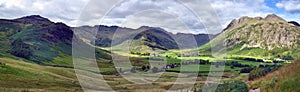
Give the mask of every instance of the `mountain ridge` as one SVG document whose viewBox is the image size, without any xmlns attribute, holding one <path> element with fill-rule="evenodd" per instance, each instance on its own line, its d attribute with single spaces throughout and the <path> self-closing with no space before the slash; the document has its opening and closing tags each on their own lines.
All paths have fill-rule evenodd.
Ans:
<svg viewBox="0 0 300 92">
<path fill-rule="evenodd" d="M 227 54 L 238 54 L 243 55 L 256 56 L 273 57 L 285 55 L 296 57 L 300 57 L 295 53 L 300 50 L 296 49 L 300 46 L 299 35 L 300 37 L 300 27 L 294 25 L 289 23 L 282 18 L 274 14 L 270 14 L 265 17 L 266 18 L 256 17 L 242 17 L 238 19 L 234 19 L 221 34 L 212 41 L 210 41 L 218 45 L 225 45 L 227 48 Z M 209 44 L 205 44 L 207 45 L 200 47 L 201 51 L 206 51 L 210 49 L 211 48 Z M 225 42 L 221 42 L 225 37 Z"/>
<path fill-rule="evenodd" d="M 92 26 L 73 27 L 73 30 L 78 33 L 83 35 L 79 35 L 80 37 L 88 40 L 88 42 L 97 46 L 104 47 L 121 47 L 117 45 L 121 45 L 123 43 L 129 45 L 126 43 L 131 42 L 135 42 L 130 45 L 134 47 L 132 48 L 140 48 L 144 47 L 148 48 L 148 52 L 152 52 L 155 48 L 159 48 L 159 50 L 179 49 L 179 47 L 184 48 L 196 48 L 210 41 L 210 39 L 215 37 L 215 35 L 209 34 L 198 34 L 180 33 L 174 34 L 167 31 L 161 28 L 157 27 L 142 26 L 136 29 L 128 28 L 124 27 L 112 26 L 97 25 L 97 26 L 90 27 Z M 138 49 L 134 50 L 140 51 L 142 51 Z M 95 42 L 91 40 L 95 39 Z M 137 46 L 139 45 L 144 45 L 142 46 Z M 93 35 L 93 34 L 97 34 L 98 35 Z M 97 38 L 92 38 L 92 37 L 96 37 Z"/>
<path fill-rule="evenodd" d="M 39 63 L 49 62 L 53 60 L 54 60 L 55 57 L 59 57 L 60 55 L 58 54 L 64 54 L 71 55 L 71 46 L 73 34 L 73 32 L 74 31 L 70 30 L 70 27 L 62 23 L 55 23 L 46 18 L 42 17 L 38 15 L 34 15 L 30 16 L 27 16 L 20 18 L 8 20 L 0 20 L 1 25 L 0 29 L 3 34 L 1 35 L 3 39 L 1 39 L 2 44 L 6 49 L 5 51 L 3 48 L 3 52 L 7 52 L 18 57 L 19 57 L 34 61 L 34 62 Z"/>
<path fill-rule="evenodd" d="M 31 16 L 27 16 L 15 19 L 0 19 L 0 42 L 1 46 L 0 52 L 0 56 L 7 56 L 12 57 L 21 58 L 27 61 L 43 65 L 48 65 L 72 67 L 73 66 L 72 55 L 72 42 L 73 38 L 80 40 L 76 42 L 82 42 L 78 37 L 74 37 L 74 33 L 69 26 L 61 22 L 53 22 L 48 19 L 38 15 L 33 15 Z M 96 52 L 98 53 L 97 58 L 101 58 L 105 60 L 108 53 L 102 50 L 97 49 Z"/>
</svg>

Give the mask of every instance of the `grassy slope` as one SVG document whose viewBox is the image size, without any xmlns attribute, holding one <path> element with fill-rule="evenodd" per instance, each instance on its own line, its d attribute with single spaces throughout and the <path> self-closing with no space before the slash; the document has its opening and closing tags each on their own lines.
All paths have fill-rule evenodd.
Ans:
<svg viewBox="0 0 300 92">
<path fill-rule="evenodd" d="M 71 51 L 70 46 L 72 45 L 65 45 L 70 43 L 70 41 L 66 41 L 67 39 L 59 41 L 51 41 L 48 38 L 52 37 L 54 38 L 61 39 L 58 37 L 54 37 L 58 34 L 61 34 L 65 36 L 60 38 L 64 39 L 64 37 L 67 37 L 72 38 L 72 33 L 70 30 L 66 30 L 67 27 L 62 24 L 55 24 L 49 21 L 46 21 L 47 25 L 48 26 L 37 24 L 24 24 L 23 22 L 19 22 L 12 20 L 0 20 L 0 40 L 1 46 L 0 53 L 7 54 L 10 50 L 18 48 L 15 53 L 19 52 L 20 53 L 24 53 L 19 51 L 19 49 L 23 49 L 18 47 L 14 48 L 13 49 L 12 43 L 17 39 L 22 39 L 22 44 L 26 44 L 29 48 L 22 48 L 30 51 L 32 55 L 26 55 L 26 56 L 30 57 L 26 59 L 40 63 L 45 63 L 39 61 L 46 61 L 50 62 L 51 61 L 55 58 L 64 57 L 62 56 L 70 55 Z M 57 60 L 53 62 L 58 62 L 57 64 L 64 63 L 63 65 L 70 65 L 69 62 L 59 62 Z M 67 35 L 62 34 L 63 33 L 71 33 Z M 57 34 L 53 33 L 55 30 Z"/>
<path fill-rule="evenodd" d="M 254 81 L 249 82 L 249 86 L 251 89 L 255 88 L 259 88 L 264 92 L 270 92 L 274 91 L 279 92 L 299 92 L 300 90 L 299 86 L 300 84 L 300 72 L 299 74 L 300 68 L 300 62 L 299 60 L 295 62 L 286 66 L 281 67 L 280 69 L 263 77 L 259 78 Z"/>
<path fill-rule="evenodd" d="M 6 65 L 0 65 L 0 91 L 51 91 L 55 92 L 60 91 L 73 91 L 76 89 L 80 89 L 78 82 L 74 83 L 72 83 L 72 81 L 76 81 L 76 77 L 73 69 L 59 68 L 46 66 L 42 66 L 21 61 L 7 58 L 0 58 L 0 62 L 2 63 L 6 63 Z"/>
<path fill-rule="evenodd" d="M 33 92 L 41 92 L 39 91 L 48 92 L 73 92 L 77 89 L 81 91 L 80 87 L 73 69 L 61 68 L 46 66 L 42 66 L 35 64 L 24 62 L 24 61 L 7 58 L 0 58 L 0 92 L 28 92 L 26 91 Z M 130 82 L 118 75 L 103 75 L 106 81 L 114 90 L 119 91 L 132 91 L 141 92 L 166 91 L 166 89 L 170 88 L 177 77 L 177 73 L 164 73 L 155 83 L 145 84 L 134 84 Z M 197 79 L 197 83 L 202 85 L 205 81 L 206 77 L 200 77 Z M 85 80 L 95 80 L 94 78 L 80 75 L 82 77 L 86 77 Z M 101 85 L 103 81 L 95 81 L 95 85 Z M 187 84 L 183 83 L 177 85 L 179 88 L 183 87 Z M 185 79 L 191 79 L 187 76 L 181 78 Z M 6 63 L 6 65 L 2 65 L 2 63 Z M 77 81 L 73 84 L 72 81 Z M 104 90 L 103 88 L 99 90 Z"/>
</svg>

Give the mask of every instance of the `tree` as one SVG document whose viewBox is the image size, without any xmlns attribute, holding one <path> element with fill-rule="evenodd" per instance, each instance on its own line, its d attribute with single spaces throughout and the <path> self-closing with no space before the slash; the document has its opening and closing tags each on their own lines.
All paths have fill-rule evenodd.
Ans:
<svg viewBox="0 0 300 92">
<path fill-rule="evenodd" d="M 236 68 L 234 66 L 230 66 L 231 70 L 232 69 Z"/>
<path fill-rule="evenodd" d="M 294 58 L 292 56 L 288 55 L 282 57 L 284 58 L 282 59 L 287 60 L 294 60 Z"/>
<path fill-rule="evenodd" d="M 142 66 L 142 70 L 145 71 L 146 71 L 146 66 Z"/>
<path fill-rule="evenodd" d="M 249 74 L 249 78 L 247 79 L 252 80 L 254 79 L 265 75 L 266 73 L 265 69 L 260 68 L 256 68 L 252 70 Z"/>
<path fill-rule="evenodd" d="M 222 84 L 219 84 L 216 90 L 214 91 L 217 92 L 248 92 L 249 91 L 247 86 L 244 82 L 237 80 L 234 81 L 226 82 Z"/>
<path fill-rule="evenodd" d="M 241 73 L 249 73 L 254 69 L 250 67 L 246 67 L 246 68 L 241 69 L 240 72 Z"/>
</svg>

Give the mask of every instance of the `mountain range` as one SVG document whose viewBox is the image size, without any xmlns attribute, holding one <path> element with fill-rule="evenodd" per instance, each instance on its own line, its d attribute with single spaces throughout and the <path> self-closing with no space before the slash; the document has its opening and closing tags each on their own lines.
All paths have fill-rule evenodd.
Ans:
<svg viewBox="0 0 300 92">
<path fill-rule="evenodd" d="M 72 41 L 74 33 L 70 27 L 63 23 L 55 23 L 49 20 L 38 15 L 34 15 L 30 16 L 26 16 L 21 18 L 13 19 L 0 19 L 0 42 L 1 46 L 0 52 L 0 56 L 4 56 L 16 58 L 22 58 L 30 62 L 46 65 L 66 66 L 70 67 L 73 66 L 72 57 Z M 103 57 L 106 52 L 102 50 L 95 50 L 102 54 L 98 57 Z"/>
<path fill-rule="evenodd" d="M 255 56 L 283 57 L 284 56 L 298 57 L 299 47 L 300 42 L 299 36 L 300 28 L 298 23 L 294 21 L 288 22 L 274 14 L 270 14 L 264 18 L 260 17 L 251 18 L 247 16 L 232 20 L 230 24 L 219 34 L 214 35 L 212 34 L 195 34 L 181 33 L 173 34 L 161 28 L 157 27 L 142 26 L 142 27 L 136 29 L 114 26 L 108 26 L 102 25 L 90 26 L 70 27 L 62 23 L 56 23 L 49 20 L 38 15 L 33 15 L 15 19 L 0 19 L 0 42 L 1 46 L 0 53 L 3 56 L 10 56 L 22 58 L 40 64 L 49 64 L 72 65 L 71 50 L 72 40 L 74 33 L 80 34 L 77 36 L 83 41 L 93 45 L 105 48 L 106 47 L 113 47 L 118 50 L 122 49 L 125 46 L 130 47 L 131 54 L 147 55 L 157 51 L 161 53 L 168 50 L 177 49 L 195 49 L 195 48 L 201 52 L 208 52 L 212 49 L 211 43 L 215 43 L 218 45 L 226 45 L 228 54 Z M 103 56 L 109 56 L 110 52 L 100 49 L 99 48 L 98 53 L 107 54 Z M 225 42 L 217 42 L 224 40 L 221 36 L 225 37 Z M 104 58 L 109 60 L 109 57 Z M 193 42 L 197 42 L 194 45 Z"/>
<path fill-rule="evenodd" d="M 79 44 L 74 47 L 88 46 L 95 47 L 96 65 L 99 67 L 94 67 L 95 63 L 88 63 L 83 61 L 84 68 L 75 67 L 77 71 L 81 71 L 85 74 L 99 74 L 98 69 L 103 74 L 104 80 L 114 88 L 126 91 L 140 89 L 144 90 L 144 84 L 140 85 L 133 85 L 117 73 L 118 70 L 125 74 L 130 72 L 145 71 L 156 72 L 162 67 L 166 67 L 159 61 L 166 60 L 170 69 L 162 75 L 161 80 L 151 84 L 150 88 L 158 87 L 163 90 L 159 85 L 172 86 L 173 84 L 164 85 L 170 81 L 174 82 L 173 79 L 178 77 L 174 71 L 181 69 L 177 65 L 182 63 L 182 66 L 194 67 L 195 63 L 201 65 L 199 68 L 201 75 L 198 82 L 205 82 L 201 79 L 206 79 L 204 71 L 209 71 L 215 67 L 219 67 L 218 62 L 213 61 L 226 60 L 224 72 L 224 82 L 227 80 L 244 80 L 249 74 L 244 75 L 242 71 L 249 71 L 251 75 L 259 74 L 260 76 L 268 71 L 275 71 L 248 83 L 248 86 L 252 89 L 260 89 L 264 91 L 280 90 L 284 92 L 287 91 L 300 90 L 295 86 L 299 85 L 299 72 L 299 60 L 293 61 L 299 58 L 300 32 L 300 28 L 298 23 L 294 21 L 289 22 L 274 14 L 270 14 L 265 17 L 249 17 L 245 16 L 231 21 L 229 25 L 219 34 L 196 34 L 180 33 L 174 34 L 158 27 L 143 26 L 137 29 L 115 26 L 107 26 L 103 25 L 89 26 L 71 27 L 63 23 L 55 23 L 46 18 L 36 15 L 27 16 L 15 19 L 0 19 L 0 90 L 9 91 L 5 88 L 11 88 L 15 91 L 25 92 L 32 91 L 48 91 L 52 92 L 63 91 L 77 91 L 82 89 L 78 78 L 82 77 L 88 81 L 94 80 L 90 89 L 95 90 L 93 86 L 104 81 L 95 81 L 94 77 L 84 76 L 80 75 L 74 71 L 72 52 L 72 43 Z M 122 59 L 129 57 L 132 68 L 114 66 L 120 64 L 129 64 Z M 227 57 L 213 57 L 212 50 L 222 55 L 226 51 Z M 78 51 L 80 55 L 93 56 L 87 54 L 85 48 Z M 200 57 L 194 57 L 194 53 L 189 53 L 190 50 L 197 51 L 200 53 Z M 194 72 L 194 68 L 186 68 L 187 72 Z M 124 52 L 128 46 L 130 53 L 125 55 Z M 159 58 L 151 58 L 153 54 Z M 277 70 L 277 65 L 282 67 Z M 150 64 L 150 60 L 156 61 Z M 161 59 L 164 55 L 167 58 Z M 118 61 L 113 62 L 112 58 Z M 200 62 L 190 62 L 196 60 Z M 223 87 L 217 86 L 222 89 Z M 231 87 L 236 88 L 236 86 Z"/>
<path fill-rule="evenodd" d="M 113 47 L 116 49 L 121 49 L 130 45 L 130 49 L 131 53 L 148 54 L 152 52 L 159 51 L 163 51 L 173 49 L 179 49 L 196 48 L 202 45 L 207 43 L 217 35 L 209 34 L 200 34 L 180 33 L 174 34 L 167 31 L 161 28 L 157 27 L 142 26 L 136 29 L 114 26 L 97 25 L 92 27 L 90 26 L 84 26 L 71 28 L 78 33 L 81 38 L 85 39 L 90 43 L 96 46 L 105 47 Z"/>
</svg>

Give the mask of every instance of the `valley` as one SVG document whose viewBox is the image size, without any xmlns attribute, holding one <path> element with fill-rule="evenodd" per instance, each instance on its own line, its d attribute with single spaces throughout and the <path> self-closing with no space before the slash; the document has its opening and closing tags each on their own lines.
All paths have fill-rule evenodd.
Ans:
<svg viewBox="0 0 300 92">
<path fill-rule="evenodd" d="M 212 73 L 220 74 L 221 79 L 220 84 L 216 91 L 233 89 L 228 84 L 236 85 L 241 87 L 240 91 L 247 91 L 251 89 L 261 88 L 263 90 L 270 91 L 272 86 L 284 92 L 292 89 L 297 83 L 291 81 L 296 79 L 300 75 L 288 72 L 286 77 L 291 77 L 291 80 L 284 79 L 285 76 L 278 76 L 278 74 L 294 69 L 293 71 L 300 71 L 296 66 L 298 65 L 300 40 L 300 27 L 294 22 L 288 22 L 274 14 L 269 14 L 265 18 L 259 17 L 243 17 L 233 20 L 220 34 L 193 34 L 181 33 L 173 34 L 161 28 L 145 26 L 136 29 L 113 26 L 98 25 L 94 26 L 69 27 L 63 23 L 55 23 L 38 15 L 33 15 L 11 20 L 5 19 L 0 19 L 0 41 L 1 45 L 0 54 L 0 91 L 14 91 L 18 92 L 45 91 L 49 92 L 66 91 L 88 91 L 111 90 L 105 86 L 101 87 L 94 86 L 106 83 L 116 91 L 134 91 L 138 92 L 142 91 L 147 92 L 172 90 L 181 91 L 201 91 L 206 84 L 208 77 Z M 95 60 L 97 64 L 81 62 L 85 69 L 75 68 L 73 60 L 82 58 L 72 58 L 72 39 L 91 47 L 95 49 Z M 144 81 L 152 83 L 140 84 L 136 84 L 126 79 L 122 75 L 130 74 L 134 76 L 142 75 L 148 73 L 157 74 L 162 74 L 156 81 L 154 76 L 146 76 L 147 78 L 132 77 L 131 79 Z M 88 88 L 83 89 L 78 77 L 88 81 L 92 84 L 83 84 L 88 86 Z M 195 83 L 187 81 L 183 81 L 175 84 L 176 79 L 187 80 L 195 78 Z M 213 53 L 212 49 L 217 48 L 217 45 L 227 47 Z M 84 74 L 102 76 L 104 79 L 98 79 Z M 125 65 L 132 65 L 132 67 L 118 67 L 114 64 Z M 263 81 L 267 86 L 258 85 Z M 124 62 L 127 58 L 131 62 Z M 120 59 L 114 62 L 114 58 Z M 84 75 L 81 75 L 75 72 L 80 72 Z M 289 85 L 283 85 L 284 83 L 291 84 Z M 186 86 L 188 84 L 193 86 Z"/>
</svg>

